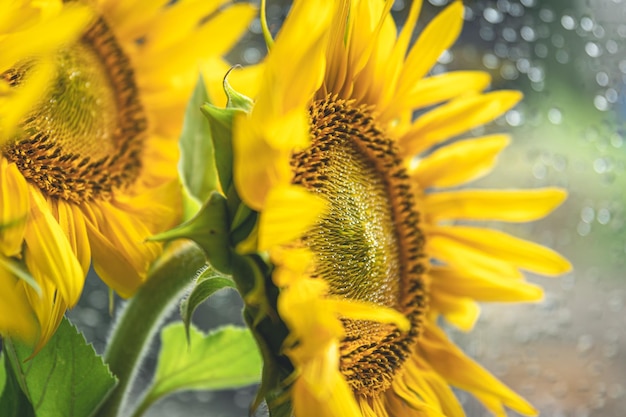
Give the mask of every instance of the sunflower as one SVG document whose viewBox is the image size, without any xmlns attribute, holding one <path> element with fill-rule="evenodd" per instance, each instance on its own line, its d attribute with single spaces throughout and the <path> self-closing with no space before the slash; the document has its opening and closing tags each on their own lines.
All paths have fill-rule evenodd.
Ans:
<svg viewBox="0 0 626 417">
<path fill-rule="evenodd" d="M 31 286 L 21 283 L 39 323 L 39 348 L 50 338 L 66 310 L 78 301 L 90 263 L 104 282 L 124 297 L 130 296 L 145 279 L 149 266 L 161 252 L 160 244 L 144 242 L 147 237 L 172 225 L 179 215 L 179 189 L 176 170 L 178 136 L 187 100 L 197 80 L 200 67 L 209 62 L 219 61 L 247 26 L 255 10 L 248 4 L 233 5 L 226 1 L 151 2 L 103 0 L 81 3 L 95 15 L 78 40 L 56 51 L 50 61 L 55 74 L 47 89 L 19 120 L 17 133 L 3 138 L 0 159 L 1 194 L 12 198 L 3 201 L 1 224 L 9 223 L 13 213 L 23 209 L 27 214 L 22 226 L 13 228 L 8 244 L 3 238 L 3 255 L 21 260 L 38 285 L 41 295 Z M 28 90 L 32 75 L 32 64 L 29 60 L 15 62 L 1 74 L 0 78 L 12 90 Z M 21 11 L 15 17 L 25 24 L 32 15 Z M 56 33 L 63 28 L 60 22 L 47 28 L 49 33 Z"/>
<path fill-rule="evenodd" d="M 13 135 L 20 120 L 39 99 L 41 92 L 54 75 L 53 57 L 65 44 L 75 41 L 88 23 L 91 16 L 89 9 L 79 5 L 64 5 L 59 1 L 9 1 L 1 0 L 0 7 L 3 13 L 0 23 L 0 74 L 26 63 L 30 66 L 28 81 L 20 88 L 11 88 L 10 81 L 0 77 L 0 138 L 3 142 Z M 29 281 L 35 291 L 39 290 L 38 285 L 8 257 L 19 253 L 22 242 L 23 229 L 28 209 L 23 199 L 15 198 L 13 191 L 25 186 L 24 180 L 18 176 L 15 166 L 9 167 L 4 158 L 0 162 L 0 179 L 2 216 L 0 220 L 0 301 L 0 334 L 8 334 L 32 341 L 37 331 L 37 324 L 30 308 L 28 299 L 19 278 Z"/>
<path fill-rule="evenodd" d="M 505 406 L 525 415 L 536 415 L 536 409 L 455 347 L 441 328 L 442 320 L 469 331 L 478 317 L 477 301 L 539 301 L 542 289 L 525 281 L 521 270 L 556 276 L 571 269 L 569 262 L 548 248 L 481 226 L 485 220 L 524 222 L 544 217 L 565 199 L 564 191 L 553 188 L 533 190 L 484 190 L 458 189 L 462 185 L 489 172 L 508 140 L 503 134 L 475 138 L 461 137 L 467 130 L 489 122 L 516 104 L 522 96 L 516 91 L 484 92 L 491 80 L 484 72 L 462 71 L 433 76 L 427 74 L 443 51 L 450 47 L 461 32 L 463 9 L 461 1 L 454 2 L 429 23 L 412 47 L 410 43 L 422 2 L 413 1 L 405 26 L 398 32 L 390 13 L 393 1 L 338 0 L 318 2 L 296 1 L 269 52 L 253 109 L 235 119 L 233 140 L 235 184 L 243 201 L 260 213 L 257 252 L 268 252 L 274 267 L 271 279 L 280 290 L 277 303 L 278 313 L 290 331 L 282 346 L 295 371 L 284 383 L 290 385 L 290 398 L 294 416 L 464 416 L 451 386 L 470 392 L 497 416 L 505 416 Z"/>
</svg>

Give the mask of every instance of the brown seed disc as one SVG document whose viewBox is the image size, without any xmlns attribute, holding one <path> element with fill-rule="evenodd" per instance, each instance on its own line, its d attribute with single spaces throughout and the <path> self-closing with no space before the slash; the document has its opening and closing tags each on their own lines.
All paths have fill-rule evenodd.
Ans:
<svg viewBox="0 0 626 417">
<path fill-rule="evenodd" d="M 376 124 L 369 108 L 332 96 L 313 102 L 310 110 L 311 146 L 293 156 L 294 183 L 320 194 L 329 201 L 329 212 L 303 237 L 303 242 L 316 256 L 314 276 L 326 280 L 329 284 L 331 294 L 355 300 L 367 301 L 401 311 L 411 322 L 411 330 L 403 334 L 393 325 L 368 321 L 343 319 L 346 335 L 341 345 L 341 369 L 355 392 L 363 396 L 372 396 L 388 388 L 394 376 L 410 353 L 420 332 L 423 313 L 427 300 L 424 276 L 423 235 L 419 227 L 419 218 L 408 177 L 397 154 L 395 145 Z"/>
<path fill-rule="evenodd" d="M 21 124 L 20 134 L 2 147 L 2 153 L 10 162 L 14 162 L 27 180 L 36 186 L 48 197 L 59 198 L 79 204 L 94 199 L 108 199 L 114 189 L 131 185 L 141 172 L 141 155 L 147 123 L 130 63 L 103 19 L 98 19 L 85 33 L 80 41 L 61 50 L 56 55 L 57 73 L 50 87 L 34 111 L 27 115 Z M 29 62 L 0 75 L 15 88 L 20 88 L 20 83 L 27 82 L 32 66 Z"/>
</svg>

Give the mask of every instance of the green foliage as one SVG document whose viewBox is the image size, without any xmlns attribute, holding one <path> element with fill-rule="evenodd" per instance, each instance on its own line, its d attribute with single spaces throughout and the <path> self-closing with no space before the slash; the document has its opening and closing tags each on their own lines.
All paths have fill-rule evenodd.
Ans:
<svg viewBox="0 0 626 417">
<path fill-rule="evenodd" d="M 211 132 L 210 136 L 213 142 L 213 146 L 215 151 L 215 161 L 219 175 L 222 190 L 228 191 L 231 187 L 232 183 L 233 159 L 233 150 L 232 139 L 233 121 L 237 114 L 242 115 L 251 110 L 253 103 L 251 99 L 235 91 L 230 85 L 225 76 L 224 83 L 224 90 L 228 99 L 227 108 L 220 108 L 208 103 L 204 104 L 201 108 L 208 121 Z"/>
<path fill-rule="evenodd" d="M 183 323 L 176 323 L 164 328 L 162 335 L 162 347 L 154 380 L 152 385 L 135 415 L 139 415 L 152 404 L 164 396 L 180 390 L 215 390 L 241 387 L 259 382 L 261 374 L 262 361 L 253 338 L 248 329 L 230 326 L 221 328 L 206 335 L 192 327 L 190 332 L 191 344 L 187 344 L 184 337 L 185 329 Z"/>
<path fill-rule="evenodd" d="M 191 322 L 192 316 L 197 306 L 214 294 L 216 292 L 224 288 L 236 288 L 234 283 L 231 279 L 221 275 L 209 267 L 202 272 L 196 280 L 188 297 L 181 303 L 180 312 L 184 323 L 188 342 L 190 342 L 190 336 L 189 329 Z"/>
<path fill-rule="evenodd" d="M 198 207 L 209 197 L 210 193 L 219 189 L 219 182 L 215 160 L 215 153 L 210 135 L 211 131 L 207 120 L 199 109 L 209 100 L 202 77 L 200 77 L 187 107 L 179 144 L 181 152 L 181 158 L 179 164 L 179 171 L 187 196 L 193 200 Z"/>
<path fill-rule="evenodd" d="M 231 271 L 231 257 L 229 231 L 228 211 L 225 197 L 217 192 L 212 192 L 208 199 L 197 214 L 190 220 L 175 228 L 151 237 L 150 240 L 163 241 L 171 240 L 179 238 L 187 238 L 192 240 L 198 244 L 204 251 L 211 266 L 220 272 L 227 274 Z"/>
<path fill-rule="evenodd" d="M 68 320 L 64 318 L 57 331 L 48 343 L 38 354 L 31 358 L 32 348 L 16 341 L 6 340 L 5 350 L 8 360 L 6 385 L 0 403 L 0 410 L 10 410 L 15 414 L 5 414 L 9 416 L 22 417 L 32 416 L 41 417 L 88 417 L 94 412 L 116 383 L 116 379 L 90 345 L 86 343 L 84 338 Z"/>
<path fill-rule="evenodd" d="M 3 354 L 2 363 L 2 369 L 0 377 L 3 385 L 1 390 L 2 394 L 0 397 L 0 409 L 3 417 L 35 417 L 34 411 L 32 406 L 20 387 L 15 374 L 9 370 L 11 366 L 6 356 Z"/>
</svg>

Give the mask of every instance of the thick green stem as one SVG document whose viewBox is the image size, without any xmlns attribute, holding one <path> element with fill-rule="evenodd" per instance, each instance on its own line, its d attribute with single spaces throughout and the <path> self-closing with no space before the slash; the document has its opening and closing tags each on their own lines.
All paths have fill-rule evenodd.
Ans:
<svg viewBox="0 0 626 417">
<path fill-rule="evenodd" d="M 120 417 L 122 410 L 126 405 L 133 381 L 140 367 L 145 352 L 165 315 L 179 298 L 182 292 L 193 280 L 197 272 L 205 263 L 205 255 L 196 245 L 187 243 L 172 245 L 151 271 L 149 279 L 127 303 L 113 329 L 104 357 L 105 361 L 119 381 L 113 392 L 105 401 L 96 416 L 101 417 Z"/>
</svg>

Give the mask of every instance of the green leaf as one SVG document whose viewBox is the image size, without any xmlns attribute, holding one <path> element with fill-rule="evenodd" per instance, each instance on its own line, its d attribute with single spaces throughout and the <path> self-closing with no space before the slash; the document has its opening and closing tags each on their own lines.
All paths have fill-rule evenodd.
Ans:
<svg viewBox="0 0 626 417">
<path fill-rule="evenodd" d="M 192 316 L 197 307 L 216 292 L 224 288 L 235 288 L 234 282 L 229 278 L 223 276 L 209 267 L 202 272 L 198 277 L 189 295 L 181 304 L 180 311 L 185 327 L 188 344 L 190 341 L 190 337 L 189 328 Z"/>
<path fill-rule="evenodd" d="M 233 88 L 228 81 L 228 76 L 232 70 L 235 70 L 241 68 L 241 66 L 234 66 L 228 73 L 224 79 L 223 84 L 223 88 L 228 98 L 227 103 L 227 108 L 231 108 L 240 109 L 250 113 L 254 105 L 254 101 L 250 98 L 241 93 L 240 93 Z"/>
<path fill-rule="evenodd" d="M 217 270 L 226 274 L 230 273 L 231 267 L 231 257 L 229 227 L 227 203 L 225 197 L 217 192 L 212 192 L 208 199 L 197 214 L 190 220 L 170 230 L 150 237 L 148 240 L 155 241 L 166 241 L 181 238 L 187 238 L 192 240 L 198 244 L 204 251 L 210 264 Z"/>
<path fill-rule="evenodd" d="M 0 374 L 1 382 L 0 392 L 2 393 L 0 397 L 0 409 L 3 417 L 35 417 L 34 411 L 32 406 L 20 387 L 15 375 L 12 371 L 8 358 L 4 355 L 0 355 L 1 362 L 2 362 Z"/>
<path fill-rule="evenodd" d="M 220 190 L 218 175 L 215 159 L 215 153 L 209 123 L 200 110 L 201 106 L 205 105 L 209 100 L 202 77 L 199 77 L 197 84 L 187 107 L 180 141 L 181 159 L 179 163 L 179 172 L 184 186 L 188 191 L 189 195 L 201 204 L 208 198 L 211 192 Z"/>
<path fill-rule="evenodd" d="M 234 115 L 238 113 L 242 113 L 242 111 L 237 109 L 225 109 L 217 107 L 209 103 L 202 105 L 201 110 L 204 114 L 211 130 L 211 135 L 215 152 L 215 158 L 217 170 L 222 190 L 228 190 L 232 182 L 233 153 L 232 140 L 232 127 Z"/>
<path fill-rule="evenodd" d="M 1 350 L 0 353 L 0 394 L 2 393 L 6 384 L 7 377 L 7 373 L 4 360 L 4 354 Z"/>
<path fill-rule="evenodd" d="M 55 334 L 43 349 L 31 359 L 32 348 L 16 341 L 7 341 L 5 346 L 16 380 L 22 388 L 26 397 L 33 405 L 36 417 L 88 417 L 93 413 L 115 385 L 116 380 L 102 360 L 95 352 L 92 346 L 86 343 L 84 338 L 68 320 L 64 318 Z"/>
<path fill-rule="evenodd" d="M 182 390 L 216 390 L 242 387 L 259 382 L 261 374 L 262 361 L 253 338 L 248 329 L 227 326 L 205 335 L 193 327 L 191 329 L 191 345 L 186 344 L 184 336 L 185 329 L 183 323 L 175 323 L 163 329 L 162 336 L 162 347 L 153 383 L 139 410 L 144 410 L 163 396 Z M 136 411 L 134 415 L 142 415 Z"/>
</svg>

